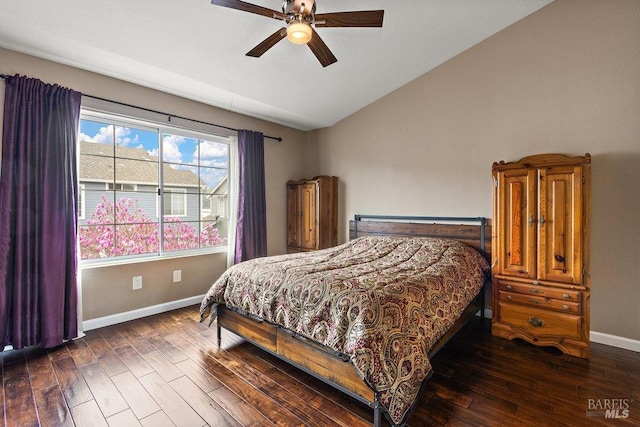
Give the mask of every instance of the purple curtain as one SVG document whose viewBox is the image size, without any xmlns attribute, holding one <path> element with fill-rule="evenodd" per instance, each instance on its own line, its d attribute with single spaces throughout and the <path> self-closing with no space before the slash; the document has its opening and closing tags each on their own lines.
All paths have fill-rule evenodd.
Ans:
<svg viewBox="0 0 640 427">
<path fill-rule="evenodd" d="M 264 138 L 262 133 L 245 130 L 239 130 L 238 135 L 239 186 L 238 212 L 234 262 L 237 263 L 254 258 L 265 256 L 267 252 L 266 235 L 266 207 L 264 153 Z"/>
<path fill-rule="evenodd" d="M 58 345 L 77 336 L 77 262 L 76 247 L 77 225 L 77 176 L 76 153 L 81 94 L 59 86 L 46 84 L 39 80 L 16 75 L 6 78 L 2 142 L 0 185 L 0 335 L 2 348 L 10 344 L 16 349 L 39 344 L 46 348 Z"/>
</svg>

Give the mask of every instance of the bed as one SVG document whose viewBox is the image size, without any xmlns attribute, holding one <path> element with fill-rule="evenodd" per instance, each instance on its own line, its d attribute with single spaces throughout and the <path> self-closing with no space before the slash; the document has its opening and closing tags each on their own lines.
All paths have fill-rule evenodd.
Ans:
<svg viewBox="0 0 640 427">
<path fill-rule="evenodd" d="M 383 413 L 393 425 L 404 425 L 418 399 L 425 382 L 432 374 L 430 359 L 473 315 L 484 315 L 484 285 L 489 278 L 490 241 L 487 221 L 483 218 L 356 215 L 350 223 L 350 240 L 342 245 L 318 251 L 259 258 L 230 267 L 212 286 L 201 303 L 201 319 L 217 319 L 219 346 L 222 327 L 372 407 L 375 426 L 380 426 Z"/>
</svg>

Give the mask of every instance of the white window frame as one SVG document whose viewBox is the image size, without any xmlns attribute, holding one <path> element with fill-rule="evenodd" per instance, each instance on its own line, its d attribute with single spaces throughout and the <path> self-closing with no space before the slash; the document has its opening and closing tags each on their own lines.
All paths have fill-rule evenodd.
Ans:
<svg viewBox="0 0 640 427">
<path fill-rule="evenodd" d="M 78 219 L 83 220 L 87 218 L 85 218 L 86 210 L 86 203 L 85 184 L 80 183 L 78 186 L 79 207 L 78 218 Z"/>
<path fill-rule="evenodd" d="M 154 120 L 144 117 L 136 118 L 150 114 L 142 110 L 142 116 L 135 107 L 129 108 L 127 114 L 109 111 L 103 108 L 97 109 L 82 106 L 80 119 L 107 123 L 119 126 L 147 129 L 151 128 L 157 131 L 159 135 L 166 134 L 172 134 L 226 144 L 229 146 L 228 170 L 229 178 L 237 182 L 237 140 L 232 133 L 220 133 L 216 128 L 197 122 L 187 122 L 188 125 L 177 125 L 165 117 Z M 81 260 L 82 265 L 87 266 L 94 264 L 104 265 L 137 262 L 153 259 L 171 258 L 208 253 L 227 252 L 232 243 L 235 232 L 235 221 L 228 220 L 227 229 L 227 243 L 223 245 L 166 252 L 160 243 L 158 253 L 148 254 L 110 257 L 85 260 Z M 162 234 L 164 218 L 162 204 L 162 191 L 158 191 L 156 216 L 159 222 L 159 239 L 162 243 Z M 162 142 L 160 142 L 158 160 L 158 167 L 161 172 L 163 167 Z M 188 216 L 187 202 L 188 194 L 185 188 L 185 215 L 179 216 Z M 85 219 L 85 208 L 83 207 L 83 216 L 77 219 Z M 137 184 L 128 184 L 133 186 L 137 192 Z M 158 182 L 162 188 L 162 176 Z M 176 217 L 179 215 L 167 215 L 167 217 Z M 133 191 L 124 189 L 115 191 Z M 82 197 L 83 204 L 87 198 Z M 197 220 L 202 222 L 202 216 Z M 109 183 L 104 186 L 108 189 Z"/>
<path fill-rule="evenodd" d="M 220 218 L 227 218 L 228 216 L 229 203 L 228 198 L 229 200 L 228 195 L 221 195 L 221 196 L 217 198 L 218 206 L 218 211 Z"/>
<path fill-rule="evenodd" d="M 162 206 L 162 210 L 163 216 L 168 217 L 188 217 L 187 193 L 186 189 L 172 186 L 168 186 L 163 188 L 162 193 L 163 193 Z M 173 208 L 173 197 L 179 195 L 177 194 L 182 194 L 182 203 L 184 211 L 183 213 L 173 213 L 173 211 L 170 213 L 165 213 L 164 211 L 166 208 L 166 199 L 164 198 L 167 194 L 171 194 L 171 208 Z M 170 189 L 170 191 L 167 190 Z"/>
<path fill-rule="evenodd" d="M 200 201 L 200 207 L 201 215 L 204 217 L 211 214 L 212 212 L 212 204 L 211 195 L 209 194 L 201 194 Z M 204 198 L 208 200 L 209 207 L 208 209 L 203 206 L 203 202 Z"/>
</svg>

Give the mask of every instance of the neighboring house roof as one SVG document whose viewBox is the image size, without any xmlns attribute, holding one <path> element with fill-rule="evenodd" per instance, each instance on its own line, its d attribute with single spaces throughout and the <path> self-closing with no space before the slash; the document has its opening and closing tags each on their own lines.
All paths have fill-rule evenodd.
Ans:
<svg viewBox="0 0 640 427">
<path fill-rule="evenodd" d="M 215 195 L 227 195 L 228 193 L 228 176 L 225 176 L 218 184 L 209 194 L 210 196 Z"/>
<path fill-rule="evenodd" d="M 124 183 L 158 185 L 158 173 L 157 164 L 158 158 L 149 154 L 144 148 L 135 148 L 116 146 L 116 155 L 115 165 L 117 172 L 117 183 Z M 113 145 L 82 141 L 80 145 L 80 181 L 113 182 L 114 176 Z M 199 187 L 201 183 L 198 177 L 193 171 L 186 169 L 178 169 L 167 164 L 163 164 L 163 173 L 164 185 L 188 187 Z"/>
</svg>

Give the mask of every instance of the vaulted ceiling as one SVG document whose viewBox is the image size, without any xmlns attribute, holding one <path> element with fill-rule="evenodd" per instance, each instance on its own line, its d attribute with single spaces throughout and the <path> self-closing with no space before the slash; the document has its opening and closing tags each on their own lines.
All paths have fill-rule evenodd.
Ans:
<svg viewBox="0 0 640 427">
<path fill-rule="evenodd" d="M 3 0 L 0 4 L 0 46 L 170 93 L 225 109 L 303 130 L 308 130 L 330 126 L 548 4 L 548 0 L 316 0 L 317 13 L 384 9 L 383 28 L 316 28 L 317 32 L 339 61 L 323 69 L 307 45 L 295 45 L 284 39 L 258 59 L 244 55 L 283 25 L 280 20 L 210 4 L 210 0 L 113 0 L 100 2 L 93 0 Z M 281 0 L 247 0 L 246 2 L 281 11 Z"/>
</svg>

